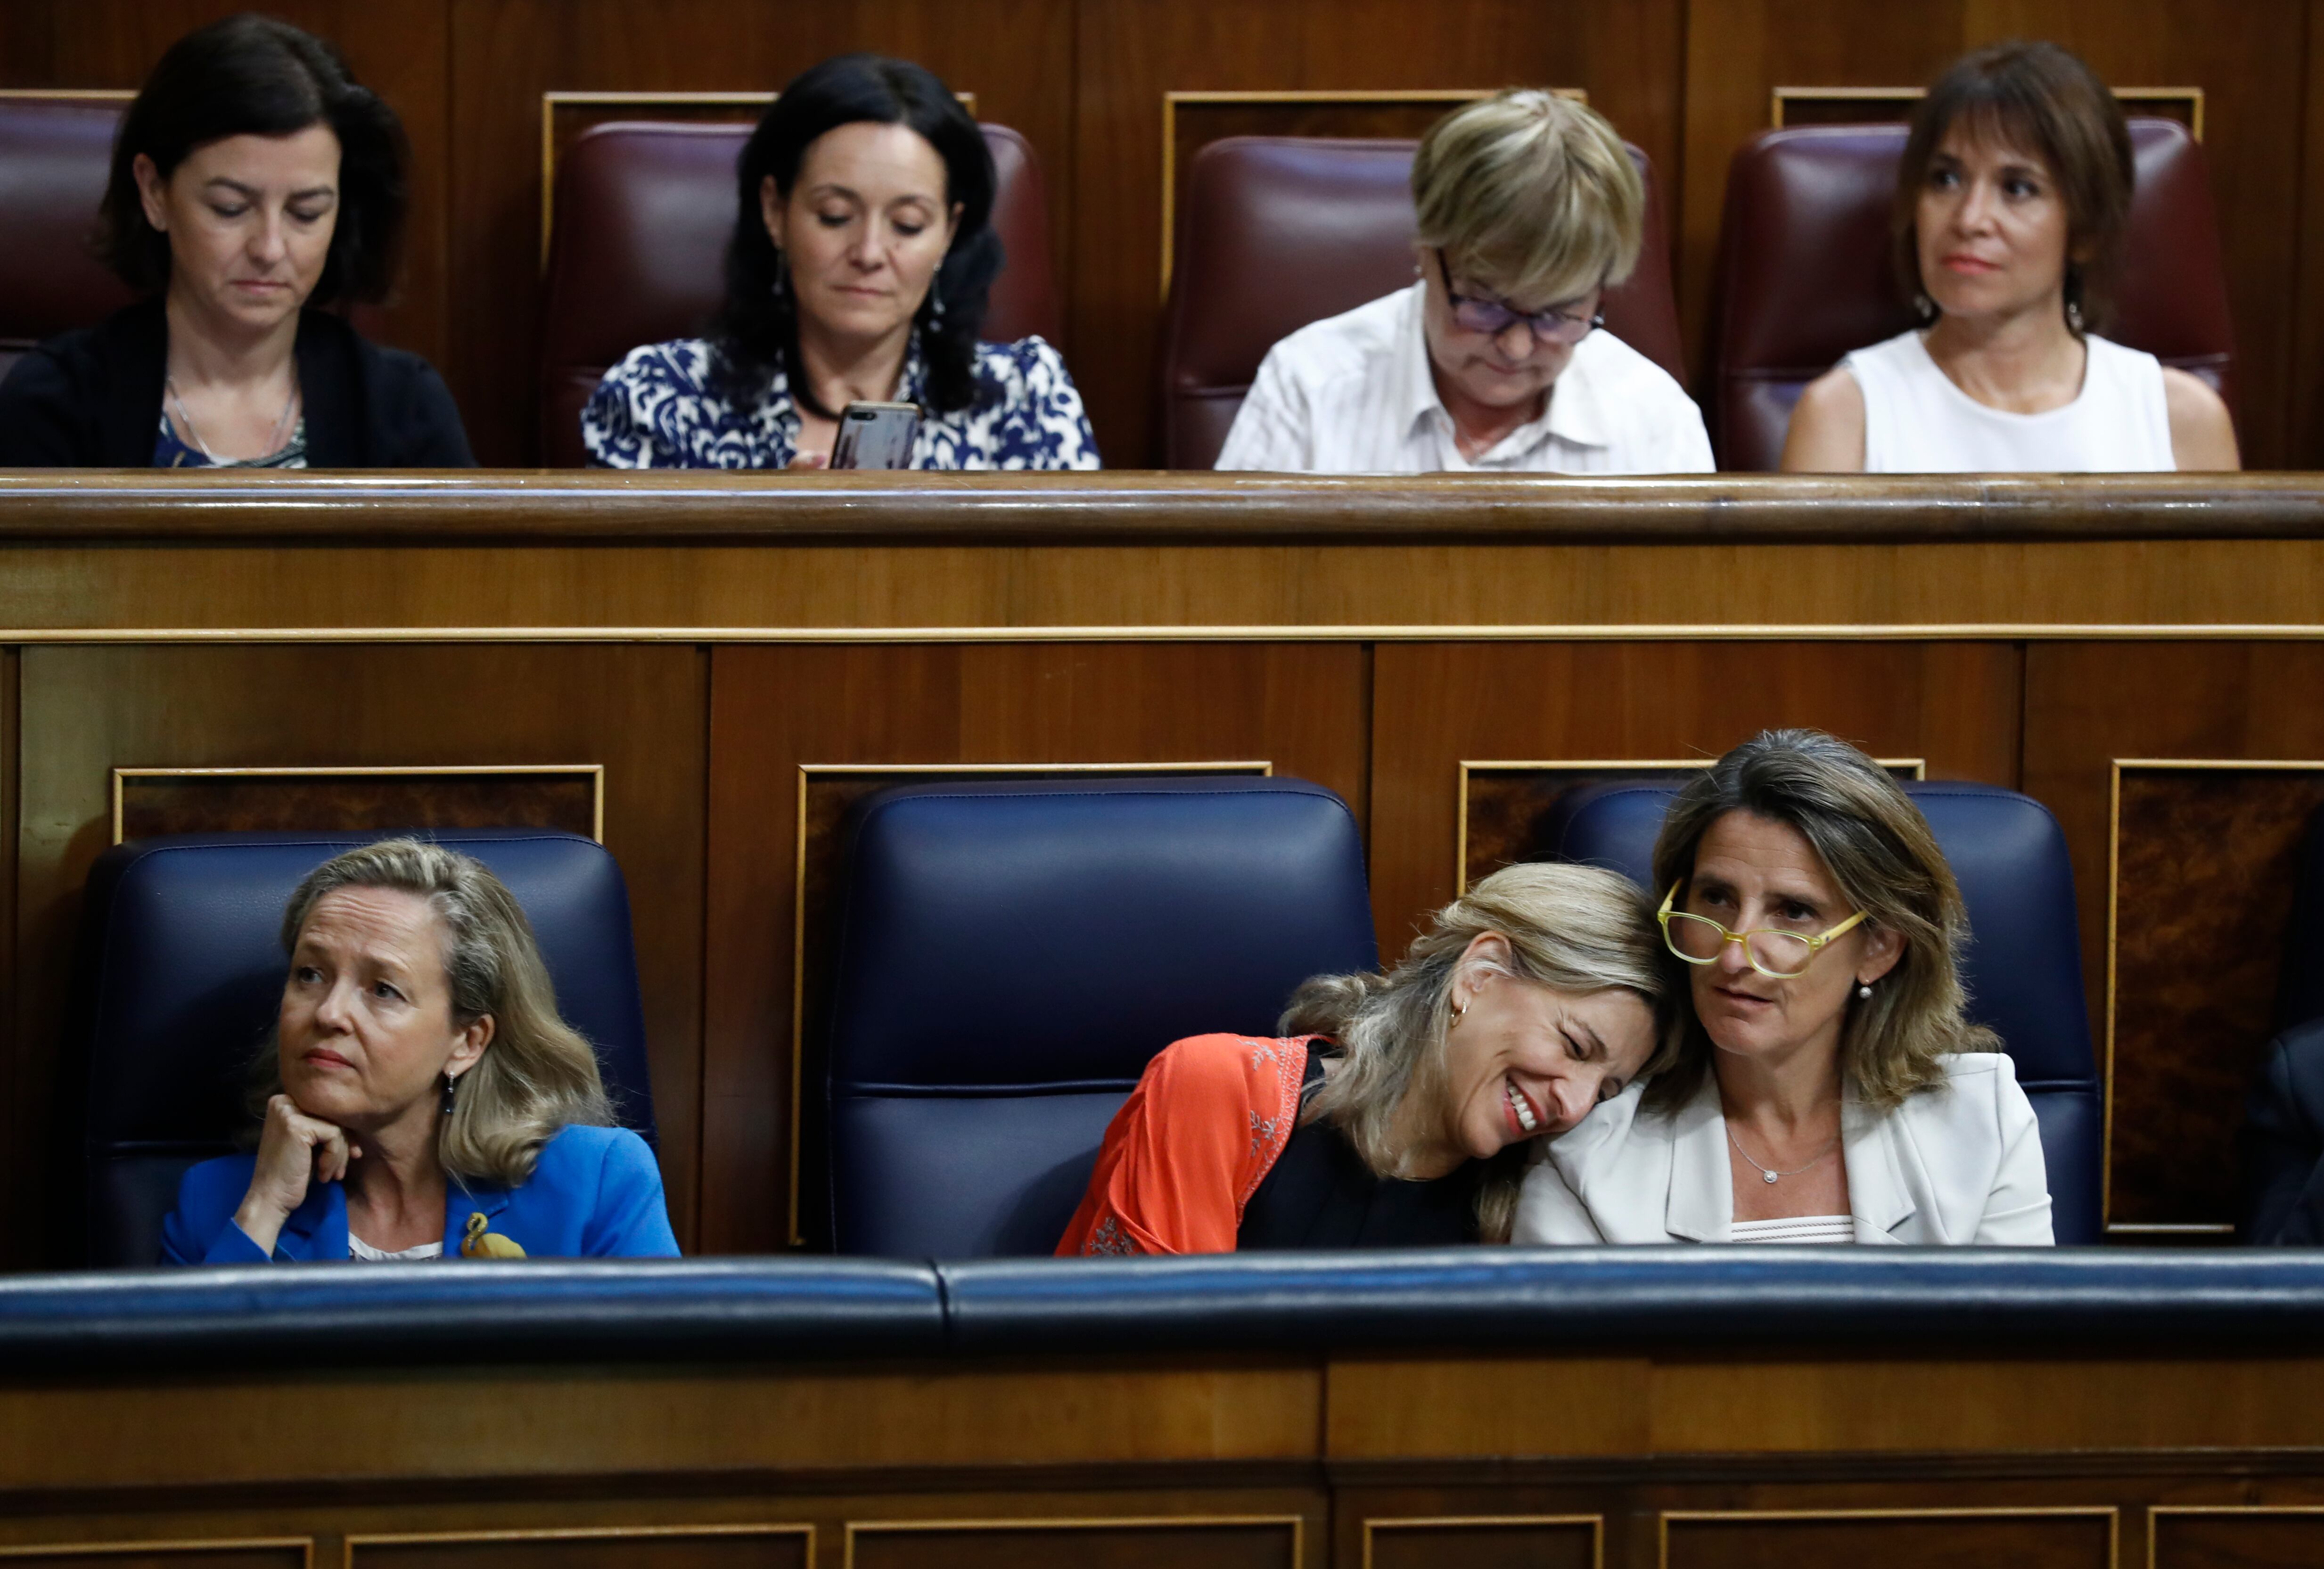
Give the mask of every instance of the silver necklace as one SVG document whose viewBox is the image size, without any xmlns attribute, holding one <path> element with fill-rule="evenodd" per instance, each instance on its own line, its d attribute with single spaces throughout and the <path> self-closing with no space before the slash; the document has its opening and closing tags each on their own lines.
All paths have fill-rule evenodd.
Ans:
<svg viewBox="0 0 2324 1569">
<path fill-rule="evenodd" d="M 215 466 L 222 463 L 201 437 L 183 402 L 173 378 L 165 373 L 165 392 L 195 447 Z M 282 449 L 290 423 L 292 415 L 300 401 L 298 383 L 294 376 L 289 396 L 262 457 L 270 457 Z"/>
<path fill-rule="evenodd" d="M 1763 1166 L 1751 1157 L 1736 1138 L 1731 1123 L 1721 1119 L 1731 1146 L 1754 1169 L 1760 1172 L 1763 1182 L 1772 1185 L 1783 1177 L 1799 1175 L 1819 1164 L 1840 1141 L 1838 1133 L 1809 1161 L 1801 1167 L 1789 1171 L 1775 1171 Z"/>
</svg>

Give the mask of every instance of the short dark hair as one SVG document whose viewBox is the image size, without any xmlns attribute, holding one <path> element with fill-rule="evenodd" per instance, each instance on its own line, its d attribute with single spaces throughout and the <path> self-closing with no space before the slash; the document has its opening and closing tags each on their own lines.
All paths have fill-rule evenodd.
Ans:
<svg viewBox="0 0 2324 1569">
<path fill-rule="evenodd" d="M 1940 143 L 1957 122 L 2026 147 L 2047 162 L 2066 204 L 2069 223 L 2067 295 L 2091 330 L 2102 329 L 2111 318 L 2112 292 L 2135 181 L 2135 159 L 2125 117 L 2114 95 L 2080 58 L 2055 42 L 2012 41 L 1979 50 L 1953 63 L 1934 83 L 1914 113 L 1900 169 L 1892 217 L 1895 265 L 1908 300 L 1923 293 L 1915 228 L 1918 200 Z"/>
<path fill-rule="evenodd" d="M 763 225 L 760 191 L 768 176 L 787 200 L 808 145 L 833 128 L 862 122 L 906 125 L 930 143 L 946 168 L 946 203 L 960 208 L 957 228 L 918 318 L 927 374 L 927 401 L 939 411 L 966 408 L 980 398 L 976 351 L 993 281 L 1002 268 L 1003 246 L 991 222 L 997 178 L 991 155 L 978 127 L 944 82 L 922 66 L 867 52 L 827 59 L 792 79 L 763 115 L 737 162 L 737 217 L 726 255 L 726 297 L 712 330 L 721 390 L 740 403 L 756 405 L 776 370 L 797 365 L 798 322 L 795 290 L 782 286 L 782 258 Z M 801 408 L 828 419 L 803 379 L 793 374 L 789 391 Z"/>
<path fill-rule="evenodd" d="M 407 207 L 408 141 L 397 115 L 379 97 L 355 82 L 337 50 L 292 24 L 244 13 L 205 26 L 182 37 L 166 51 L 127 110 L 117 134 L 97 233 L 98 254 L 134 289 L 149 294 L 165 288 L 171 266 L 169 238 L 146 220 L 134 171 L 135 158 L 147 156 L 165 180 L 196 148 L 235 135 L 287 136 L 318 124 L 327 125 L 340 143 L 339 206 L 325 268 L 309 304 L 383 300 L 393 282 Z"/>
</svg>

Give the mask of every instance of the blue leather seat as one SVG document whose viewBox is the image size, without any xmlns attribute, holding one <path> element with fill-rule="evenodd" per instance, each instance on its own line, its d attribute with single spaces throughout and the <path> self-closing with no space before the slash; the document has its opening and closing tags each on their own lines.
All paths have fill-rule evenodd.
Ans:
<svg viewBox="0 0 2324 1569">
<path fill-rule="evenodd" d="M 72 1047 L 84 1070 L 67 1089 L 79 1091 L 85 1248 L 90 1263 L 154 1264 L 161 1226 L 186 1168 L 230 1150 L 248 1118 L 243 1103 L 248 1067 L 274 1020 L 286 968 L 278 932 L 288 899 L 309 871 L 342 851 L 385 835 L 374 833 L 252 833 L 163 836 L 128 842 L 101 854 L 87 881 Z M 434 830 L 428 836 L 483 861 L 524 905 L 550 971 L 561 1015 L 595 1046 L 607 1090 L 623 1123 L 654 1139 L 646 1047 L 625 884 L 614 858 L 592 839 L 551 830 Z"/>
<path fill-rule="evenodd" d="M 1966 901 L 1972 935 L 1961 964 L 1970 1018 L 1999 1034 L 2040 1121 L 2057 1241 L 2062 1244 L 2098 1241 L 2101 1233 L 2102 1104 L 2083 985 L 2072 876 L 2062 832 L 2046 808 L 2018 792 L 1971 783 L 1907 781 L 1904 787 L 1923 813 L 1950 863 Z M 1613 868 L 1647 886 L 1654 840 L 1678 785 L 1629 782 L 1585 787 L 1563 796 L 1545 817 L 1538 841 L 1552 855 Z"/>
<path fill-rule="evenodd" d="M 1310 974 L 1370 969 L 1378 962 L 1358 825 L 1343 801 L 1322 787 L 1289 780 L 1200 778 L 905 787 L 868 796 L 853 811 L 842 853 L 844 912 L 837 944 L 824 1080 L 829 1236 L 840 1253 L 954 1258 L 1049 1252 L 1083 1195 L 1104 1128 L 1154 1055 L 1176 1038 L 1215 1031 L 1270 1035 L 1288 994 Z"/>
</svg>

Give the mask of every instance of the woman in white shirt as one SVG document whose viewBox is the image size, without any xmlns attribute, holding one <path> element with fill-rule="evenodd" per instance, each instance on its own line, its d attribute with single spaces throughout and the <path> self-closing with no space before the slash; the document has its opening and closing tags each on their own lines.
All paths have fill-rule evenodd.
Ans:
<svg viewBox="0 0 2324 1569">
<path fill-rule="evenodd" d="M 2055 44 L 2009 42 L 1975 52 L 1950 68 L 1918 106 L 1901 164 L 1892 225 L 1896 271 L 1924 326 L 1850 355 L 1804 390 L 1793 415 L 1780 466 L 1804 472 L 2109 472 L 2239 469 L 2233 424 L 2221 397 L 2200 379 L 2097 335 L 2105 323 L 2135 178 L 2132 145 L 2118 102 L 2080 59 Z"/>
<path fill-rule="evenodd" d="M 1692 973 L 1676 1066 L 1629 1086 L 1548 1147 L 1522 1186 L 1513 1241 L 1522 1243 L 1800 1242 L 2047 1244 L 2053 1241 L 2042 1148 L 2033 1108 L 1991 1031 L 1966 1020 L 1954 955 L 1968 935 L 1964 903 L 1923 816 L 1885 771 L 1856 749 L 1820 732 L 1778 729 L 1738 746 L 1678 795 L 1653 856 L 1666 945 Z"/>
<path fill-rule="evenodd" d="M 1666 371 L 1601 328 L 1604 290 L 1628 278 L 1642 248 L 1644 184 L 1614 128 L 1587 107 L 1543 89 L 1511 89 L 1461 108 L 1430 128 L 1416 152 L 1411 178 L 1418 220 L 1414 285 L 1353 310 L 1305 327 L 1270 348 L 1215 464 L 1219 469 L 1393 473 L 1462 471 L 1625 474 L 1709 471 L 1714 465 L 1700 411 Z"/>
</svg>

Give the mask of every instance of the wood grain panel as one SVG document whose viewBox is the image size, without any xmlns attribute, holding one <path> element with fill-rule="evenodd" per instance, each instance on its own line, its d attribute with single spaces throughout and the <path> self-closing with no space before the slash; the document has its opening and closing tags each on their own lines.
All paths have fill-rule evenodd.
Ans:
<svg viewBox="0 0 2324 1569">
<path fill-rule="evenodd" d="M 311 1569 L 310 1546 L 307 1542 L 235 1543 L 217 1545 L 196 1541 L 115 1544 L 76 1541 L 50 1547 L 32 1546 L 0 1549 L 0 1562 L 11 1569 Z"/>
<path fill-rule="evenodd" d="M 1298 1520 L 1210 1522 L 1156 1518 L 1130 1521 L 1065 1523 L 974 1521 L 852 1527 L 848 1534 L 848 1569 L 1019 1569 L 1028 1563 L 1072 1564 L 1088 1569 L 1157 1569 L 1182 1565 L 1191 1569 L 1297 1569 L 1300 1531 Z"/>
<path fill-rule="evenodd" d="M 2033 644 L 2026 650 L 2024 789 L 2052 809 L 2064 830 L 2073 865 L 2092 1020 L 2104 1021 L 2110 795 L 2113 761 L 2118 758 L 2305 761 L 2324 759 L 2324 710 L 2313 699 L 2324 684 L 2324 648 L 2160 642 L 2112 646 L 2075 642 Z M 2134 904 L 2121 911 L 2122 941 L 2163 943 L 2185 913 Z M 2116 1138 L 2176 1140 L 2180 1121 L 2164 1103 L 2153 1108 L 2158 1121 L 2151 1135 L 2119 1127 Z M 2204 1109 L 2190 1137 L 2239 1118 L 2239 1098 Z M 2153 1027 L 2145 1016 L 2121 1012 L 2116 1018 L 2117 1044 Z M 2234 1019 L 2255 1001 L 2206 986 L 2206 995 Z M 2148 1091 L 2124 1081 L 2113 1085 L 2119 1119 Z M 2221 1174 L 2189 1177 L 2190 1191 L 2217 1193 Z M 2169 1049 L 2158 1040 L 2142 1062 Z M 2263 1032 L 2241 1049 L 2253 1050 L 2265 1038 Z M 2264 1014 L 2273 992 L 2256 1001 Z"/>
<path fill-rule="evenodd" d="M 1401 90 L 1533 85 L 1576 86 L 1663 170 L 1674 168 L 1679 141 L 1677 78 L 1682 31 L 1677 0 L 1453 0 L 1421 6 L 1397 0 L 1277 0 L 1258 6 L 1228 0 L 1082 0 L 1079 41 L 1071 362 L 1110 466 L 1149 468 L 1158 461 L 1155 358 L 1159 302 L 1161 105 L 1168 90 Z"/>
<path fill-rule="evenodd" d="M 812 1569 L 813 1532 L 808 1527 L 792 1526 L 753 1529 L 703 1527 L 597 1534 L 562 1530 L 405 1538 L 351 1537 L 346 1546 L 346 1569 Z"/>
<path fill-rule="evenodd" d="M 2163 1508 L 2151 1511 L 2149 1569 L 2302 1569 L 2324 1561 L 2324 1509 Z"/>
<path fill-rule="evenodd" d="M 2110 1223 L 2231 1225 L 2237 1220 L 2236 1136 L 2273 1020 L 2296 875 L 2297 848 L 2324 796 L 2324 770 L 2123 768 L 2118 789 L 2114 903 L 2116 931 L 2107 1210 Z"/>
<path fill-rule="evenodd" d="M 1277 774 L 1309 779 L 1341 792 L 1363 820 L 1365 651 L 1356 645 L 1061 645 L 718 648 L 712 658 L 710 835 L 719 848 L 709 871 L 706 1159 L 722 1177 L 705 1195 L 704 1248 L 715 1251 L 769 1251 L 783 1245 L 788 1204 L 793 924 L 798 769 L 800 764 L 1209 762 L 1236 758 L 1271 761 Z"/>
<path fill-rule="evenodd" d="M 1976 1569 L 2004 1563 L 2024 1569 L 2114 1569 L 2115 1511 L 2061 1509 L 1990 1514 L 1941 1511 L 1818 1515 L 1673 1515 L 1664 1518 L 1665 1569 L 1848 1569 L 1875 1562 L 1893 1569 Z"/>
<path fill-rule="evenodd" d="M 111 838 L 109 785 L 113 767 L 603 762 L 606 771 L 605 844 L 621 863 L 631 891 L 665 1178 L 680 1242 L 692 1243 L 698 1123 L 703 826 L 707 658 L 690 646 L 305 647 L 247 646 L 214 648 L 88 647 L 33 649 L 23 659 L 23 804 L 19 828 L 18 964 L 43 979 L 16 994 L 18 1040 L 39 1047 L 19 1055 L 18 1121 L 1 1206 L 16 1263 L 38 1227 L 45 1132 L 40 1128 L 78 915 L 78 892 L 89 863 Z"/>
<path fill-rule="evenodd" d="M 452 130 L 462 154 L 452 198 L 455 267 L 465 282 L 453 323 L 463 347 L 454 381 L 478 457 L 487 464 L 513 465 L 534 460 L 540 289 L 537 224 L 540 207 L 540 95 L 549 90 L 770 91 L 825 56 L 867 49 L 915 60 L 976 98 L 980 115 L 1022 132 L 1044 163 L 1054 234 L 1068 235 L 1073 218 L 1071 115 L 1074 26 L 1070 0 L 848 0 L 770 11 L 729 0 L 465 0 L 452 14 Z M 1061 279 L 1073 278 L 1070 249 L 1061 244 L 1053 254 Z"/>
<path fill-rule="evenodd" d="M 591 837 L 597 833 L 598 779 L 592 771 L 497 771 L 490 772 L 297 772 L 286 774 L 132 773 L 119 780 L 119 839 L 189 833 L 520 826 L 551 828 Z"/>
<path fill-rule="evenodd" d="M 354 74 L 397 111 L 410 141 L 412 157 L 404 265 L 398 296 L 384 311 L 364 313 L 363 328 L 444 366 L 447 359 L 447 195 L 451 177 L 448 104 L 450 84 L 449 0 L 410 0 L 389 7 L 347 0 L 282 0 L 263 9 L 331 42 L 344 53 Z M 0 11 L 0 80 L 11 86 L 135 89 L 175 39 L 199 25 L 251 8 L 236 0 L 14 0 Z M 20 57 L 9 48 L 20 29 L 31 47 Z"/>
<path fill-rule="evenodd" d="M 1690 364 L 1706 364 L 1710 298 L 1728 162 L 1743 140 L 1766 125 L 1773 88 L 1923 85 L 1965 51 L 2011 37 L 2050 38 L 2077 51 L 2111 84 L 2196 86 L 2206 89 L 2206 150 L 2214 184 L 2237 342 L 2237 416 L 2247 466 L 2296 465 L 2286 413 L 2297 383 L 2290 334 L 2273 329 L 2295 288 L 2295 233 L 2282 215 L 2301 211 L 2306 70 L 2301 48 L 2308 35 L 2305 5 L 2287 0 L 2224 10 L 2206 0 L 1906 0 L 1883 7 L 1879 26 L 1866 26 L 1851 0 L 1689 0 L 1686 35 L 1686 167 L 1682 202 L 1679 280 Z"/>
<path fill-rule="evenodd" d="M 1930 776 L 2015 785 L 2021 654 L 2010 644 L 1624 643 L 1446 644 L 1382 644 L 1374 658 L 1372 886 L 1384 955 L 1401 952 L 1416 922 L 1453 895 L 1460 761 L 1484 759 L 1604 761 L 1713 758 L 1764 727 L 1801 725 L 1830 730 L 1877 756 L 1925 758 Z"/>
<path fill-rule="evenodd" d="M 1363 1569 L 1428 1569 L 1455 1562 L 1471 1569 L 1600 1569 L 1601 1523 L 1594 1518 L 1554 1517 L 1536 1518 L 1479 1518 L 1367 1519 L 1362 1522 Z"/>
</svg>

